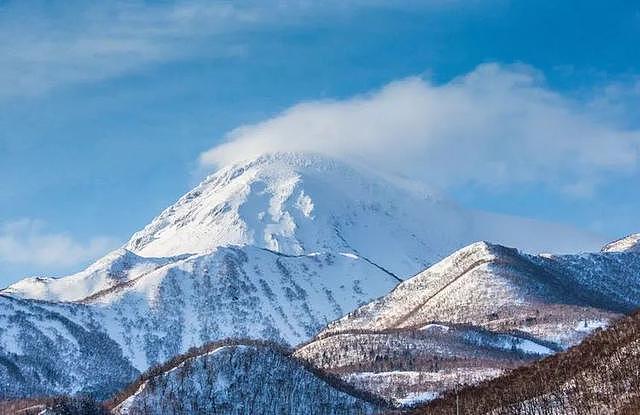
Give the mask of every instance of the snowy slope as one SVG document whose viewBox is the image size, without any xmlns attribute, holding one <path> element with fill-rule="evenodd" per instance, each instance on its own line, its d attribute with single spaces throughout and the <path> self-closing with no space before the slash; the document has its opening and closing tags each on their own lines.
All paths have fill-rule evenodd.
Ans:
<svg viewBox="0 0 640 415">
<path fill-rule="evenodd" d="M 578 322 L 607 320 L 617 313 L 628 312 L 640 305 L 640 255 L 636 253 L 599 253 L 595 254 L 534 256 L 520 253 L 515 249 L 479 242 L 462 249 L 414 277 L 402 283 L 386 296 L 363 307 L 329 326 L 320 336 L 355 329 L 379 330 L 384 329 L 417 327 L 436 321 L 481 325 L 493 329 L 517 329 L 535 333 L 543 338 L 566 346 L 572 344 L 584 335 Z"/>
<path fill-rule="evenodd" d="M 16 367 L 12 382 L 0 382 L 0 394 L 26 395 L 76 392 L 102 380 L 105 373 L 110 373 L 109 365 L 114 364 L 117 375 L 108 378 L 119 386 L 147 368 L 209 341 L 232 337 L 266 338 L 295 345 L 313 336 L 329 322 L 393 288 L 398 282 L 393 276 L 352 254 L 315 254 L 299 256 L 289 256 L 254 247 L 228 247 L 216 249 L 213 253 L 192 256 L 111 286 L 78 303 L 52 303 L 7 297 L 7 316 L 1 320 L 0 358 L 7 355 L 10 367 Z M 22 318 L 25 312 L 14 309 L 13 303 L 29 307 L 31 319 L 49 321 L 48 308 L 70 325 L 90 327 L 91 339 L 102 338 L 99 345 L 84 343 L 85 334 L 61 329 L 45 339 L 41 333 Z M 43 382 L 41 387 L 37 377 L 23 377 L 19 373 L 32 371 L 30 362 L 43 354 L 54 359 L 46 364 L 61 368 L 81 366 L 100 367 L 98 371 L 74 370 L 49 385 Z M 119 360 L 105 361 L 102 354 L 92 354 L 103 348 L 120 356 Z"/>
<path fill-rule="evenodd" d="M 127 394 L 114 410 L 115 414 L 125 415 L 148 414 L 192 414 L 197 413 L 226 414 L 260 414 L 269 415 L 292 414 L 345 415 L 368 414 L 376 411 L 376 406 L 363 398 L 349 394 L 350 390 L 335 379 L 328 380 L 316 371 L 312 371 L 282 350 L 265 345 L 244 344 L 231 344 L 211 347 L 186 359 L 178 358 L 176 362 L 159 368 L 152 376 L 134 384 L 132 394 Z"/>
<path fill-rule="evenodd" d="M 604 327 L 613 319 L 640 306 L 640 252 L 604 252 L 592 254 L 532 256 L 502 246 L 479 242 L 462 249 L 414 277 L 400 284 L 389 294 L 332 323 L 311 342 L 296 351 L 296 355 L 341 376 L 354 385 L 396 400 L 416 402 L 421 397 L 433 398 L 447 388 L 498 375 L 502 371 L 576 344 L 595 329 Z M 479 336 L 485 340 L 475 348 L 467 349 Z"/>
<path fill-rule="evenodd" d="M 43 278 L 23 280 L 1 292 L 17 298 L 51 301 L 51 307 L 68 307 L 88 316 L 98 330 L 120 346 L 126 361 L 140 371 L 205 342 L 231 336 L 273 339 L 293 345 L 308 340 L 329 322 L 386 293 L 402 279 L 407 278 L 472 240 L 487 239 L 516 243 L 520 237 L 525 248 L 532 248 L 532 234 L 549 233 L 547 249 L 553 251 L 581 239 L 588 245 L 594 241 L 587 235 L 534 222 L 465 210 L 416 184 L 387 177 L 320 156 L 297 154 L 272 154 L 221 169 L 175 203 L 134 236 L 122 249 L 115 251 L 80 273 L 59 279 Z M 473 292 L 461 290 L 456 296 L 473 303 Z M 75 324 L 84 324 L 73 311 L 64 316 Z M 59 364 L 73 360 L 74 356 L 62 356 Z M 461 322 L 469 308 L 459 309 Z M 597 321 L 609 316 L 593 313 Z M 69 386 L 61 385 L 59 391 L 70 391 Z M 12 346 L 3 343 L 2 354 Z"/>
<path fill-rule="evenodd" d="M 636 312 L 617 321 L 607 328 L 594 333 L 578 345 L 566 351 L 508 373 L 498 378 L 474 387 L 465 388 L 456 394 L 450 393 L 443 398 L 410 413 L 415 414 L 442 415 L 455 413 L 457 406 L 460 413 L 476 415 L 525 415 L 536 414 L 559 415 L 634 415 L 640 413 L 640 313 Z"/>
<path fill-rule="evenodd" d="M 39 277 L 28 278 L 20 281 L 6 288 L 2 293 L 16 297 L 27 298 L 33 298 L 51 301 L 75 301 L 83 299 L 96 292 L 104 290 L 121 283 L 138 277 L 180 259 L 180 257 L 164 258 L 143 258 L 123 248 L 110 253 L 79 273 L 63 278 Z"/>
<path fill-rule="evenodd" d="M 640 252 L 640 233 L 636 233 L 612 242 L 608 244 L 603 247 L 602 252 Z"/>
<path fill-rule="evenodd" d="M 416 183 L 381 176 L 377 173 L 318 155 L 279 153 L 259 157 L 254 160 L 224 168 L 210 177 L 151 222 L 147 227 L 133 236 L 125 248 L 144 256 L 164 257 L 187 253 L 202 253 L 223 245 L 252 245 L 291 255 L 314 252 L 354 251 L 405 279 L 462 246 L 481 239 L 516 245 L 524 249 L 536 251 L 540 248 L 532 236 L 548 231 L 543 248 L 553 252 L 566 249 L 568 241 L 574 242 L 573 251 L 582 247 L 595 247 L 593 237 L 572 230 L 521 219 L 468 211 Z M 518 241 L 518 230 L 527 235 Z"/>
<path fill-rule="evenodd" d="M 84 302 L 95 311 L 108 334 L 123 346 L 125 354 L 141 370 L 209 341 L 229 337 L 245 337 L 270 339 L 293 344 L 309 339 L 331 321 L 393 288 L 397 281 L 389 274 L 353 255 L 316 254 L 299 256 L 289 256 L 254 247 L 222 247 L 209 254 L 196 255 L 144 275 L 138 279 L 96 294 Z"/>
<path fill-rule="evenodd" d="M 337 375 L 357 388 L 377 394 L 401 406 L 417 402 L 424 398 L 431 399 L 444 391 L 462 383 L 468 384 L 490 377 L 497 376 L 505 370 L 526 364 L 555 352 L 551 345 L 541 343 L 522 334 L 498 333 L 471 326 L 447 324 L 430 324 L 415 330 L 404 329 L 374 332 L 361 332 L 330 336 L 316 340 L 297 349 L 294 355 L 314 365 Z"/>
<path fill-rule="evenodd" d="M 94 320 L 90 308 L 77 305 L 59 305 L 27 300 L 22 300 L 0 295 L 0 398 L 26 396 L 47 396 L 63 392 L 72 393 L 93 393 L 100 398 L 105 398 L 121 388 L 139 373 L 122 354 L 120 347 L 101 330 L 98 322 Z"/>
<path fill-rule="evenodd" d="M 223 168 L 209 177 L 163 212 L 142 230 L 134 234 L 124 248 L 108 255 L 84 271 L 66 278 L 32 278 L 18 282 L 3 292 L 16 296 L 52 300 L 77 300 L 109 287 L 120 280 L 132 279 L 149 270 L 186 255 L 207 253 L 223 246 L 255 246 L 288 255 L 301 255 L 315 253 L 352 253 L 381 267 L 402 279 L 410 277 L 451 252 L 477 240 L 488 240 L 522 248 L 528 251 L 562 252 L 594 248 L 599 243 L 593 236 L 570 229 L 524 219 L 466 210 L 418 184 L 402 179 L 385 177 L 366 169 L 316 155 L 281 153 L 261 156 L 256 159 Z"/>
</svg>

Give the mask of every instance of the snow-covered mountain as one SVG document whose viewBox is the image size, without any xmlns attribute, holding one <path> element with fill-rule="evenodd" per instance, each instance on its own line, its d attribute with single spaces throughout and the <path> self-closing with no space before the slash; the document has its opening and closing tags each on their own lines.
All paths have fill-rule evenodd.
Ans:
<svg viewBox="0 0 640 415">
<path fill-rule="evenodd" d="M 185 255 L 166 258 L 147 258 L 141 257 L 123 247 L 108 254 L 91 265 L 85 270 L 73 275 L 62 278 L 40 277 L 26 278 L 4 289 L 2 293 L 16 297 L 40 299 L 50 301 L 76 301 L 81 300 L 95 293 L 137 278 L 161 267 L 175 262 L 186 257 Z"/>
<path fill-rule="evenodd" d="M 565 322 L 570 318 L 581 320 L 589 313 L 596 317 L 602 310 L 611 313 L 629 312 L 638 306 L 640 299 L 640 254 L 633 252 L 607 252 L 572 255 L 528 255 L 511 248 L 482 242 L 478 242 L 461 249 L 423 272 L 397 286 L 391 293 L 361 308 L 332 324 L 321 333 L 320 337 L 349 330 L 406 328 L 417 327 L 436 321 L 481 325 L 491 329 L 519 329 L 543 335 L 546 340 L 566 345 L 574 343 L 565 327 L 557 327 L 552 325 Z M 519 315 L 525 314 L 535 317 L 533 325 L 524 321 L 513 324 L 514 310 Z M 556 328 L 564 334 L 560 337 L 554 332 Z M 558 305 L 563 305 L 561 310 L 556 309 Z"/>
<path fill-rule="evenodd" d="M 557 225 L 463 209 L 422 184 L 395 177 L 384 176 L 372 170 L 314 154 L 275 153 L 221 169 L 163 212 L 146 227 L 132 237 L 124 247 L 142 256 L 161 257 L 208 252 L 219 246 L 236 245 L 251 245 L 290 255 L 297 255 L 315 252 L 353 252 L 402 277 L 408 277 L 466 244 L 479 240 L 489 240 L 536 252 L 543 250 L 554 252 L 594 249 L 602 242 L 592 235 Z"/>
<path fill-rule="evenodd" d="M 49 371 L 46 364 L 34 366 L 29 362 L 52 358 L 56 367 L 74 368 L 77 364 L 92 366 L 104 365 L 103 357 L 91 353 L 104 347 L 121 356 L 122 363 L 113 360 L 114 365 L 127 365 L 128 371 L 118 371 L 125 382 L 147 368 L 209 341 L 231 337 L 266 338 L 292 344 L 308 339 L 328 323 L 365 302 L 390 290 L 397 282 L 392 276 L 367 262 L 352 255 L 315 254 L 299 256 L 289 256 L 254 247 L 225 247 L 208 254 L 195 255 L 124 280 L 79 302 L 46 302 L 39 300 L 19 299 L 3 294 L 0 303 L 0 362 L 13 362 L 0 367 L 0 379 L 8 379 L 0 384 L 0 395 L 19 395 L 36 389 L 39 394 L 65 393 L 78 391 L 101 382 L 107 369 L 93 371 L 78 369 L 77 377 L 71 369 L 70 382 L 61 381 L 56 372 Z M 105 339 L 100 345 L 87 345 L 85 332 Z M 84 331 L 68 328 L 85 327 Z M 23 377 L 25 371 L 35 374 Z M 32 382 L 40 386 L 33 390 Z"/>
<path fill-rule="evenodd" d="M 640 233 L 636 233 L 612 242 L 608 244 L 603 247 L 602 252 L 640 252 Z"/>
<path fill-rule="evenodd" d="M 99 398 L 105 398 L 122 388 L 139 372 L 123 354 L 120 345 L 108 336 L 90 308 L 79 304 L 55 304 L 31 300 L 24 300 L 0 295 L 0 398 L 22 396 L 49 396 L 60 392 L 93 394 Z"/>
<path fill-rule="evenodd" d="M 262 414 L 266 415 L 295 414 L 357 415 L 377 412 L 379 400 L 350 388 L 338 379 L 329 377 L 321 372 L 305 365 L 280 348 L 265 344 L 231 342 L 210 345 L 201 350 L 174 359 L 133 384 L 126 391 L 116 398 L 114 414 L 126 415 L 149 414 L 191 414 L 200 413 L 223 414 Z"/>
<path fill-rule="evenodd" d="M 418 184 L 403 179 L 386 177 L 362 167 L 356 167 L 318 155 L 277 153 L 223 168 L 209 177 L 163 212 L 142 230 L 134 234 L 124 247 L 106 256 L 84 271 L 66 278 L 28 278 L 2 291 L 13 296 L 51 300 L 78 300 L 171 262 L 175 262 L 189 255 L 209 253 L 222 246 L 254 246 L 287 255 L 307 255 L 316 253 L 353 254 L 405 280 L 451 252 L 477 240 L 489 240 L 520 248 L 530 252 L 573 252 L 597 246 L 600 241 L 592 236 L 569 228 L 522 219 L 466 210 Z"/>
<path fill-rule="evenodd" d="M 247 337 L 271 339 L 290 344 L 296 344 L 311 337 L 332 320 L 354 309 L 367 300 L 389 291 L 397 282 L 392 276 L 358 257 L 352 255 L 324 253 L 296 256 L 289 256 L 254 247 L 248 246 L 243 248 L 233 247 L 219 248 L 208 254 L 195 255 L 94 295 L 83 301 L 103 324 L 105 331 L 123 347 L 124 354 L 141 370 L 208 341 L 230 337 Z"/>
<path fill-rule="evenodd" d="M 479 242 L 460 250 L 416 276 L 400 284 L 389 294 L 358 309 L 330 325 L 317 336 L 315 340 L 296 351 L 297 356 L 339 375 L 355 385 L 400 401 L 408 401 L 407 396 L 431 398 L 449 387 L 495 376 L 503 370 L 525 363 L 528 358 L 542 357 L 576 344 L 594 329 L 606 326 L 609 321 L 640 306 L 640 253 L 631 251 L 572 255 L 528 255 L 506 247 Z"/>
<path fill-rule="evenodd" d="M 266 338 L 294 345 L 309 339 L 331 321 L 388 292 L 401 280 L 409 277 L 455 249 L 480 238 L 513 244 L 537 251 L 542 250 L 540 234 L 549 234 L 544 250 L 561 251 L 578 241 L 592 246 L 593 238 L 572 230 L 518 219 L 465 210 L 418 185 L 315 155 L 272 154 L 221 169 L 158 216 L 125 245 L 76 275 L 60 278 L 31 278 L 17 283 L 0 292 L 7 301 L 0 302 L 0 315 L 14 316 L 15 310 L 10 300 L 17 299 L 51 310 L 77 325 L 94 329 L 119 346 L 126 362 L 138 372 L 206 342 L 229 337 Z M 64 327 L 52 326 L 43 331 L 54 349 L 58 341 L 70 350 L 58 358 L 60 366 L 82 355 L 94 360 Z M 24 347 L 14 354 L 14 345 L 4 342 L 0 350 L 0 362 L 38 359 L 43 349 Z M 31 326 L 21 318 L 8 317 L 2 327 L 7 333 L 28 332 Z M 0 371 L 18 382 L 29 383 L 31 378 L 19 376 L 28 366 L 0 365 Z M 69 384 L 51 384 L 46 393 L 75 391 Z M 85 371 L 86 385 L 99 381 L 100 372 Z M 51 375 L 44 369 L 36 369 L 37 375 L 46 378 Z M 33 319 L 42 319 L 34 312 Z"/>
</svg>

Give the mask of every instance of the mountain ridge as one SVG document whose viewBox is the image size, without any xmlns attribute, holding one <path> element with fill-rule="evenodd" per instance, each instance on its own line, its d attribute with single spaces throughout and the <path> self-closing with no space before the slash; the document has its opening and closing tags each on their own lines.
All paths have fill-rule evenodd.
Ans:
<svg viewBox="0 0 640 415">
<path fill-rule="evenodd" d="M 135 234 L 127 244 L 78 274 L 58 279 L 25 280 L 0 292 L 5 296 L 20 298 L 30 304 L 42 304 L 80 325 L 88 321 L 109 340 L 109 347 L 120 352 L 133 374 L 204 343 L 230 337 L 256 337 L 292 345 L 304 343 L 323 330 L 324 326 L 391 290 L 400 281 L 420 272 L 470 239 L 487 239 L 504 233 L 506 228 L 521 223 L 523 232 L 547 229 L 531 222 L 491 218 L 464 209 L 405 181 L 401 183 L 319 155 L 277 154 L 221 169 L 162 213 L 146 227 Z M 44 338 L 57 339 L 66 351 L 59 363 L 73 366 L 71 359 L 82 354 L 84 345 L 62 328 L 44 327 L 38 330 Z M 15 313 L 8 302 L 0 303 L 0 313 L 7 315 L 5 330 L 9 333 L 28 332 L 30 323 L 13 317 Z M 25 355 L 25 359 L 37 359 L 48 350 L 38 346 Z M 46 393 L 68 393 L 74 390 L 52 383 Z M 5 372 L 14 383 L 22 382 L 16 371 Z M 0 356 L 7 356 L 12 345 L 2 344 Z M 89 385 L 100 374 L 85 372 Z M 475 329 L 467 332 L 471 336 L 484 336 Z M 485 329 L 500 331 L 489 323 Z M 41 370 L 37 375 L 46 378 L 48 373 Z M 399 324 L 399 328 L 410 326 L 409 321 Z M 471 310 L 469 303 L 459 313 Z M 519 336 L 515 343 L 527 342 Z M 447 320 L 433 317 L 429 321 Z"/>
<path fill-rule="evenodd" d="M 241 339 L 230 339 L 208 344 L 190 351 L 150 370 L 108 402 L 108 406 L 116 414 L 138 414 L 143 408 L 149 413 L 161 413 L 160 407 L 177 414 L 209 412 L 241 413 L 252 414 L 258 411 L 265 413 L 307 413 L 311 406 L 316 413 L 329 414 L 337 413 L 352 414 L 372 413 L 377 409 L 386 407 L 388 403 L 375 395 L 354 389 L 341 380 L 292 356 L 290 350 L 269 342 Z M 214 400 L 206 389 L 215 390 Z M 285 384 L 288 391 L 297 393 L 281 393 Z M 171 401 L 172 394 L 181 398 Z M 185 395 L 190 395 L 188 402 Z"/>
<path fill-rule="evenodd" d="M 414 415 L 423 414 L 435 415 L 452 413 L 457 407 L 461 412 L 471 414 L 514 415 L 536 413 L 543 413 L 551 415 L 606 414 L 628 415 L 637 414 L 640 409 L 640 312 L 637 311 L 614 322 L 610 327 L 595 331 L 581 343 L 566 351 L 507 373 L 501 377 L 446 393 L 439 399 L 406 413 Z"/>
<path fill-rule="evenodd" d="M 640 254 L 633 252 L 608 252 L 568 255 L 528 255 L 514 249 L 484 242 L 477 242 L 457 251 L 419 274 L 399 284 L 389 293 L 331 323 L 312 340 L 299 347 L 295 354 L 337 375 L 356 386 L 379 394 L 402 405 L 432 399 L 458 383 L 475 383 L 575 345 L 593 330 L 604 326 L 640 305 Z"/>
<path fill-rule="evenodd" d="M 354 166 L 316 154 L 292 153 L 275 153 L 225 167 L 211 175 L 136 233 L 119 249 L 99 260 L 84 271 L 63 278 L 79 285 L 92 267 L 102 264 L 102 273 L 108 275 L 109 259 L 114 253 L 125 252 L 138 256 L 138 265 L 209 252 L 220 246 L 254 246 L 286 254 L 298 255 L 319 252 L 349 252 L 369 261 L 402 280 L 410 277 L 459 248 L 478 240 L 488 240 L 533 251 L 541 247 L 528 238 L 512 237 L 520 233 L 510 230 L 521 228 L 520 234 L 554 233 L 556 238 L 546 238 L 545 251 L 560 251 L 569 241 L 590 240 L 589 246 L 595 248 L 590 236 L 539 222 L 466 210 L 445 199 L 435 191 L 406 179 L 390 178 L 360 166 Z M 105 283 L 74 296 L 68 295 L 69 286 L 49 278 L 38 277 L 19 281 L 2 291 L 20 297 L 70 301 L 77 300 L 109 287 Z M 59 289 L 48 288 L 52 285 L 64 286 Z"/>
<path fill-rule="evenodd" d="M 640 233 L 635 233 L 606 244 L 602 249 L 602 252 L 640 252 Z"/>
</svg>

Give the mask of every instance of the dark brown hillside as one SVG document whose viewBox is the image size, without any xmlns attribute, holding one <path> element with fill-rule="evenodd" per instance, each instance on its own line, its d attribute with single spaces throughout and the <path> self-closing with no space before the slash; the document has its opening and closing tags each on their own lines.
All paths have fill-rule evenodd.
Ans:
<svg viewBox="0 0 640 415">
<path fill-rule="evenodd" d="M 546 414 L 640 414 L 640 311 L 636 311 L 632 315 L 622 318 L 605 330 L 598 330 L 575 347 L 527 366 L 518 368 L 501 377 L 462 389 L 458 394 L 459 414 L 529 415 Z M 447 415 L 456 413 L 456 392 L 449 392 L 440 398 L 410 412 L 412 414 Z"/>
<path fill-rule="evenodd" d="M 103 404 L 88 396 L 70 396 L 62 395 L 60 396 L 34 398 L 12 399 L 0 401 L 0 415 L 37 415 L 41 414 L 56 415 L 109 415 L 110 413 Z"/>
</svg>

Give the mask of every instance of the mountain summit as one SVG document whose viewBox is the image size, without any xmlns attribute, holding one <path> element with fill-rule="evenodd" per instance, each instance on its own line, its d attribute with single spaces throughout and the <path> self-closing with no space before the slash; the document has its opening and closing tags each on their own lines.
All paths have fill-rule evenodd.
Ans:
<svg viewBox="0 0 640 415">
<path fill-rule="evenodd" d="M 251 245 L 287 255 L 298 255 L 316 252 L 350 252 L 372 260 L 382 267 L 403 278 L 409 277 L 455 250 L 477 240 L 488 240 L 533 251 L 544 249 L 554 251 L 595 249 L 597 243 L 592 236 L 562 227 L 510 217 L 469 211 L 415 183 L 382 175 L 369 169 L 315 154 L 295 153 L 275 153 L 223 168 L 209 177 L 163 212 L 142 230 L 134 234 L 125 247 L 136 254 L 147 257 L 161 257 L 208 252 L 219 246 L 235 245 L 240 246 Z"/>
<path fill-rule="evenodd" d="M 636 233 L 612 242 L 608 244 L 603 247 L 602 252 L 640 252 L 640 233 Z"/>
<path fill-rule="evenodd" d="M 114 390 L 134 374 L 207 342 L 231 337 L 267 339 L 293 345 L 309 340 L 328 323 L 389 292 L 394 286 L 467 243 L 482 239 L 538 250 L 531 242 L 555 241 L 544 249 L 561 250 L 589 237 L 574 231 L 525 220 L 466 210 L 408 181 L 387 177 L 365 168 L 316 155 L 284 153 L 268 155 L 221 169 L 169 207 L 121 248 L 109 254 L 85 270 L 64 278 L 31 278 L 15 284 L 0 292 L 0 324 L 8 334 L 0 336 L 0 358 L 15 363 L 11 370 L 0 372 L 0 381 L 12 388 L 1 393 L 16 395 L 67 393 Z M 86 367 L 104 367 L 109 362 L 87 354 L 98 342 L 117 365 L 95 373 Z"/>
<path fill-rule="evenodd" d="M 276 153 L 224 168 L 212 175 L 162 213 L 128 242 L 125 247 L 141 256 L 164 257 L 187 253 L 194 254 L 207 253 L 220 246 L 254 246 L 286 255 L 300 255 L 321 252 L 347 252 L 369 258 L 391 272 L 403 276 L 409 275 L 424 267 L 428 262 L 445 254 L 456 239 L 446 235 L 458 235 L 467 228 L 466 217 L 430 195 L 391 182 L 374 173 L 355 168 L 341 162 L 314 154 Z"/>
<path fill-rule="evenodd" d="M 104 257 L 86 270 L 67 278 L 29 278 L 13 285 L 4 292 L 20 297 L 70 301 L 82 299 L 192 255 L 208 254 L 221 247 L 253 247 L 284 255 L 297 256 L 324 253 L 352 255 L 402 280 L 414 275 L 452 252 L 478 240 L 486 240 L 531 251 L 571 252 L 594 249 L 601 244 L 590 235 L 569 228 L 519 218 L 467 210 L 418 184 L 402 179 L 385 176 L 366 168 L 314 154 L 290 153 L 275 153 L 223 168 L 209 177 L 164 211 L 143 229 L 133 235 L 124 247 Z"/>
</svg>

